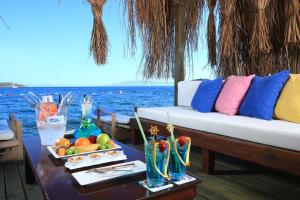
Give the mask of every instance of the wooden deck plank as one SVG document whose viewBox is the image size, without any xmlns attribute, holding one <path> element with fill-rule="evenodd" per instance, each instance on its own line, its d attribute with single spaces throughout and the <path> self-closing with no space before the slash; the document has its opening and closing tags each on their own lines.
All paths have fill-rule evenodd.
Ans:
<svg viewBox="0 0 300 200">
<path fill-rule="evenodd" d="M 42 200 L 43 198 L 42 194 L 41 193 L 40 188 L 36 185 L 26 184 L 25 177 L 25 166 L 24 161 L 19 161 L 18 164 L 18 169 L 20 173 L 23 186 L 24 186 L 26 196 L 28 200 Z"/>
<path fill-rule="evenodd" d="M 300 194 L 300 177 L 299 177 L 281 172 L 275 171 L 271 169 L 253 164 L 248 165 L 244 165 L 245 161 L 240 165 L 235 162 L 230 162 L 218 159 L 216 161 L 216 174 L 209 176 L 199 171 L 201 167 L 201 157 L 199 153 L 192 152 L 191 157 L 192 157 L 191 168 L 189 169 L 193 174 L 197 175 L 202 179 L 202 183 L 198 187 L 198 195 L 204 196 L 209 199 L 237 199 L 241 198 L 246 199 L 297 199 Z M 233 196 L 236 192 L 241 193 L 237 196 Z M 218 196 L 223 194 L 225 196 Z M 237 161 L 239 160 L 233 159 Z"/>
<path fill-rule="evenodd" d="M 26 199 L 24 193 L 22 185 L 21 180 L 17 166 L 17 162 L 15 161 L 13 162 L 9 162 L 5 164 L 5 174 L 6 192 L 6 196 L 7 200 L 22 200 Z"/>
<path fill-rule="evenodd" d="M 231 162 L 225 161 L 220 161 L 219 159 L 217 166 L 222 171 L 221 175 L 214 175 L 219 177 L 223 180 L 226 180 L 235 183 L 244 187 L 250 188 L 256 192 L 256 193 L 260 192 L 266 196 L 275 198 L 278 197 L 282 197 L 286 199 L 292 199 L 296 198 L 296 194 L 300 195 L 300 177 L 299 177 L 282 172 L 259 166 L 254 164 L 242 165 L 237 165 Z M 279 190 L 275 189 L 277 188 L 282 188 Z"/>
<path fill-rule="evenodd" d="M 4 171 L 3 164 L 0 164 L 0 198 L 1 200 L 5 200 L 5 182 Z"/>
</svg>

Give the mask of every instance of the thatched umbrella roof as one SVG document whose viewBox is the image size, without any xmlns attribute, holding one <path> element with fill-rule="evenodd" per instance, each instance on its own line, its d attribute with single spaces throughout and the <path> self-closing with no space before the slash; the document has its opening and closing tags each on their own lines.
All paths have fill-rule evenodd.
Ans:
<svg viewBox="0 0 300 200">
<path fill-rule="evenodd" d="M 190 55 L 197 51 L 200 26 L 207 27 L 207 44 L 201 44 L 207 46 L 208 56 L 208 62 L 212 67 L 216 67 L 216 75 L 221 75 L 226 77 L 232 74 L 243 75 L 254 73 L 258 75 L 264 75 L 275 72 L 288 67 L 293 73 L 300 73 L 300 0 L 178 0 L 124 0 L 124 10 L 129 20 L 128 25 L 129 47 L 132 53 L 136 47 L 135 42 L 137 35 L 141 36 L 143 48 L 142 69 L 145 78 L 169 78 L 174 76 L 175 57 L 176 15 L 178 6 L 184 6 L 184 48 L 186 53 L 182 52 L 186 58 L 191 59 Z M 95 19 L 91 46 L 92 52 L 97 63 L 104 64 L 107 53 L 107 36 L 101 20 L 102 8 L 104 0 L 89 0 L 92 6 Z M 208 13 L 207 25 L 203 25 L 202 20 L 203 14 L 207 9 Z"/>
</svg>

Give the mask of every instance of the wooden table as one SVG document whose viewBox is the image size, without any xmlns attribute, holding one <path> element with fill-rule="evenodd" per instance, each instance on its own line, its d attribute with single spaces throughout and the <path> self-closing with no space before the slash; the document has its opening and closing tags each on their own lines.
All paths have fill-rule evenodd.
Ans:
<svg viewBox="0 0 300 200">
<path fill-rule="evenodd" d="M 201 181 L 198 179 L 189 183 L 154 193 L 151 192 L 138 184 L 138 181 L 145 180 L 146 176 L 144 172 L 130 177 L 116 179 L 108 182 L 95 184 L 87 186 L 80 186 L 74 178 L 72 177 L 71 172 L 64 167 L 64 162 L 59 159 L 55 159 L 45 147 L 41 147 L 39 136 L 30 136 L 23 139 L 25 158 L 26 182 L 32 184 L 36 180 L 41 189 L 43 195 L 45 199 L 55 199 L 53 200 L 66 199 L 78 200 L 85 199 L 101 199 L 105 200 L 110 199 L 173 199 L 193 199 L 196 195 L 196 185 Z M 118 143 L 123 149 L 128 158 L 128 161 L 138 160 L 145 161 L 144 153 L 123 144 Z"/>
</svg>

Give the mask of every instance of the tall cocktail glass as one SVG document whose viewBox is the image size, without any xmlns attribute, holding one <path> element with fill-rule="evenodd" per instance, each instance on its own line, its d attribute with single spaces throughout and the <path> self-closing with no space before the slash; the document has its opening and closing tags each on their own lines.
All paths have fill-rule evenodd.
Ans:
<svg viewBox="0 0 300 200">
<path fill-rule="evenodd" d="M 191 142 L 189 137 L 188 140 L 187 138 L 188 142 L 181 146 L 180 145 L 178 142 L 178 139 L 177 139 L 173 141 L 172 142 L 170 138 L 168 139 L 171 145 L 171 149 L 169 167 L 169 174 L 171 178 L 171 180 L 176 181 L 181 180 L 185 175 L 186 170 L 186 166 L 189 166 L 189 154 Z"/>
<path fill-rule="evenodd" d="M 158 187 L 162 186 L 164 182 L 164 178 L 168 178 L 167 171 L 170 153 L 170 145 L 167 141 L 168 145 L 168 148 L 161 152 L 158 147 L 158 142 L 151 142 L 144 145 L 145 149 L 146 165 L 147 185 L 150 187 Z"/>
</svg>

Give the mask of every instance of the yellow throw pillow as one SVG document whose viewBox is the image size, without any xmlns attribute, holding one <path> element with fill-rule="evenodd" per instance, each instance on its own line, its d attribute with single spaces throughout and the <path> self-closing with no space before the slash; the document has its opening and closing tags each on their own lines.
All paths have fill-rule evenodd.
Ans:
<svg viewBox="0 0 300 200">
<path fill-rule="evenodd" d="M 283 89 L 275 107 L 275 117 L 282 120 L 294 122 L 296 123 L 300 123 L 300 74 L 290 74 L 290 77 Z"/>
</svg>

